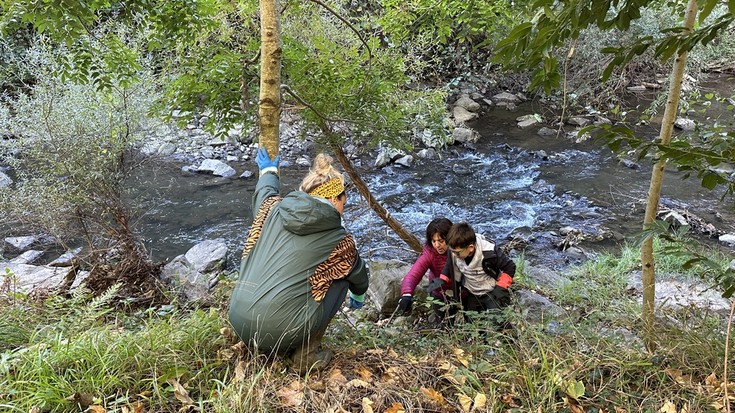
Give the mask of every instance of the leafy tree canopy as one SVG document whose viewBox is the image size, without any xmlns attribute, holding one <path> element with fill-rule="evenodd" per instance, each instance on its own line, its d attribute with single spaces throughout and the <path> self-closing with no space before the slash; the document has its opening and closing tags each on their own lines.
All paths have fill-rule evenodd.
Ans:
<svg viewBox="0 0 735 413">
<path fill-rule="evenodd" d="M 0 28 L 5 33 L 31 26 L 49 42 L 66 45 L 72 52 L 71 57 L 64 65 L 63 76 L 79 82 L 92 82 L 101 90 L 110 88 L 112 76 L 124 84 L 126 80 L 133 81 L 144 64 L 153 65 L 167 80 L 162 82 L 167 99 L 158 106 L 160 111 L 170 114 L 174 108 L 191 113 L 206 111 L 211 120 L 206 126 L 211 132 L 223 134 L 234 125 L 253 119 L 259 69 L 256 64 L 260 45 L 257 0 L 226 2 L 221 0 L 177 1 L 140 0 L 131 2 L 98 1 L 65 3 L 3 2 Z M 284 49 L 283 81 L 290 93 L 285 96 L 287 107 L 313 109 L 302 113 L 307 122 L 331 121 L 358 133 L 373 130 L 371 141 L 405 138 L 408 122 L 403 106 L 409 99 L 422 99 L 421 94 L 403 94 L 405 68 L 401 56 L 381 46 L 377 32 L 354 32 L 348 21 L 335 17 L 342 9 L 323 4 L 292 2 L 286 4 L 281 18 Z M 96 28 L 105 22 L 107 29 L 101 31 Z"/>
<path fill-rule="evenodd" d="M 641 17 L 641 9 L 648 7 L 660 7 L 664 5 L 681 10 L 685 4 L 679 1 L 633 0 L 623 2 L 606 0 L 577 0 L 565 1 L 537 0 L 531 3 L 530 10 L 537 10 L 532 18 L 516 26 L 496 47 L 496 60 L 505 66 L 517 70 L 529 68 L 532 72 L 531 89 L 542 88 L 548 93 L 560 84 L 559 62 L 553 51 L 568 41 L 577 39 L 582 31 L 593 25 L 604 30 L 614 29 L 627 30 L 632 21 Z M 690 50 L 697 44 L 707 44 L 729 27 L 735 19 L 735 1 L 728 0 L 728 12 L 711 19 L 707 19 L 721 0 L 702 0 L 698 26 L 691 33 L 677 26 L 662 30 L 665 35 L 659 38 L 646 36 L 627 46 L 606 48 L 602 50 L 613 57 L 603 73 L 603 81 L 607 79 L 615 68 L 620 67 L 650 48 L 655 49 L 655 57 L 665 61 L 680 50 Z"/>
</svg>

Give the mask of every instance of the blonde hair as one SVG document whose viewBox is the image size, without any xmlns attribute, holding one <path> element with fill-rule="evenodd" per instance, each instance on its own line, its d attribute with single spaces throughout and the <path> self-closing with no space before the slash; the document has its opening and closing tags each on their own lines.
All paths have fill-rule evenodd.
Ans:
<svg viewBox="0 0 735 413">
<path fill-rule="evenodd" d="M 302 180 L 299 190 L 310 193 L 320 186 L 333 179 L 339 179 L 341 184 L 344 185 L 344 177 L 339 171 L 332 166 L 333 158 L 330 156 L 320 152 L 315 158 L 308 174 Z"/>
</svg>

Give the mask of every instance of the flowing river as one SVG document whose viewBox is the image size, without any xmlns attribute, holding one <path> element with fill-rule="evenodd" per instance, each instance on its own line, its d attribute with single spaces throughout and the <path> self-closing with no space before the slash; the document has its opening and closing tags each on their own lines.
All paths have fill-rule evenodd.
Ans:
<svg viewBox="0 0 735 413">
<path fill-rule="evenodd" d="M 526 256 L 554 267 L 576 262 L 581 259 L 555 249 L 561 227 L 573 227 L 586 234 L 588 241 L 581 245 L 585 251 L 592 252 L 620 246 L 622 236 L 628 238 L 640 232 L 651 170 L 649 161 L 642 161 L 638 169 L 626 168 L 609 150 L 594 142 L 575 143 L 566 137 L 540 137 L 534 128 L 522 130 L 516 126 L 516 116 L 534 111 L 530 103 L 519 106 L 519 111 L 492 110 L 472 125 L 482 136 L 476 144 L 451 146 L 435 160 L 417 159 L 410 168 L 393 165 L 380 169 L 371 168 L 374 157 L 367 155 L 360 160 L 358 169 L 375 196 L 394 217 L 423 241 L 425 225 L 435 216 L 445 216 L 456 222 L 466 220 L 478 231 L 502 244 L 514 238 L 527 242 Z M 198 241 L 215 238 L 226 238 L 231 254 L 231 267 L 236 264 L 252 218 L 251 197 L 257 179 L 227 179 L 183 172 L 180 164 L 170 163 L 146 171 L 137 178 L 135 197 L 142 203 L 145 213 L 137 225 L 153 258 L 161 261 L 182 254 Z M 663 183 L 662 206 L 687 210 L 727 232 L 735 232 L 735 217 L 732 199 L 720 200 L 721 191 L 704 190 L 695 179 L 684 181 L 670 166 Z M 411 261 L 417 256 L 361 200 L 356 191 L 351 190 L 345 214 L 346 228 L 354 235 L 363 256 L 382 259 L 395 258 Z M 307 170 L 292 164 L 282 168 L 282 193 L 295 189 Z M 257 173 L 257 166 L 253 163 L 230 164 L 241 173 L 248 169 Z M 648 134 L 656 135 L 655 127 Z"/>
</svg>

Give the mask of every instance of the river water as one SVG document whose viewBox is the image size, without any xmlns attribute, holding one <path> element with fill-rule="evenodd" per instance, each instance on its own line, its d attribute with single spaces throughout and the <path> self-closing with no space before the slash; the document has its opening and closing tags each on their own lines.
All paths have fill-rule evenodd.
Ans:
<svg viewBox="0 0 735 413">
<path fill-rule="evenodd" d="M 417 159 L 411 169 L 393 165 L 379 170 L 371 167 L 375 154 L 369 154 L 359 160 L 359 171 L 376 197 L 395 218 L 422 240 L 426 224 L 435 216 L 445 216 L 456 222 L 467 221 L 479 232 L 502 244 L 515 237 L 528 243 L 525 255 L 530 260 L 539 260 L 552 267 L 578 262 L 581 258 L 560 251 L 552 245 L 560 240 L 559 228 L 570 226 L 582 231 L 590 240 L 579 245 L 588 253 L 620 247 L 620 237 L 631 237 L 641 230 L 651 166 L 644 160 L 638 170 L 623 166 L 612 153 L 595 142 L 575 143 L 566 137 L 540 137 L 535 130 L 521 130 L 514 119 L 521 114 L 534 113 L 534 107 L 529 103 L 520 106 L 517 112 L 494 109 L 472 125 L 482 136 L 476 144 L 451 146 L 441 153 L 441 159 L 429 160 Z M 252 216 L 250 202 L 256 179 L 227 179 L 183 172 L 180 164 L 164 163 L 138 177 L 135 195 L 145 211 L 137 225 L 154 260 L 166 260 L 183 253 L 194 244 L 205 239 L 224 238 L 228 243 L 232 266 L 236 265 Z M 345 213 L 346 228 L 354 235 L 363 256 L 382 259 L 395 258 L 412 261 L 416 256 L 360 199 L 352 189 Z M 661 205 L 685 209 L 729 232 L 735 232 L 735 219 L 731 199 L 720 200 L 720 193 L 705 190 L 694 180 L 684 181 L 670 167 L 664 183 Z M 307 168 L 286 165 L 282 170 L 282 192 L 296 189 Z M 241 173 L 247 169 L 258 173 L 254 163 L 230 164 Z"/>
</svg>

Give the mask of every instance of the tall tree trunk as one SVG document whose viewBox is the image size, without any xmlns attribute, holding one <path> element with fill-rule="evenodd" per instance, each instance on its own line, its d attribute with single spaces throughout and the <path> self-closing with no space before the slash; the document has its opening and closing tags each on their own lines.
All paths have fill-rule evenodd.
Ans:
<svg viewBox="0 0 735 413">
<path fill-rule="evenodd" d="M 644 333 L 644 342 L 649 351 L 655 350 L 656 345 L 653 332 L 655 305 L 655 263 L 653 249 L 653 237 L 650 236 L 644 240 L 641 249 L 642 277 L 643 290 L 642 309 L 642 317 Z M 679 52 L 675 60 L 671 75 L 668 95 L 659 136 L 660 143 L 665 145 L 670 143 L 679 103 L 682 83 L 687 57 L 687 50 Z M 644 230 L 649 228 L 655 221 L 657 214 L 666 163 L 663 159 L 655 164 L 652 172 L 643 226 Z M 698 10 L 696 0 L 689 0 L 685 16 L 684 27 L 688 32 L 692 30 Z"/>
<path fill-rule="evenodd" d="M 282 52 L 281 45 L 279 15 L 280 8 L 278 0 L 260 0 L 261 40 L 261 66 L 259 100 L 260 146 L 266 148 L 272 160 L 278 155 L 279 147 L 279 128 L 281 108 L 280 88 L 281 68 L 281 56 Z"/>
</svg>

